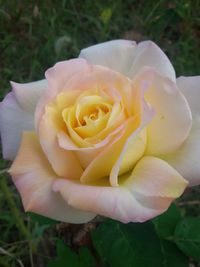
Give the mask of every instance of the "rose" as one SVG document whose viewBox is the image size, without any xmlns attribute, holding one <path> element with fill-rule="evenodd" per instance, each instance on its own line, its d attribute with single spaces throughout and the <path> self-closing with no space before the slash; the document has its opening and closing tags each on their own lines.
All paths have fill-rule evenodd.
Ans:
<svg viewBox="0 0 200 267">
<path fill-rule="evenodd" d="M 14 182 L 21 195 L 25 211 L 29 210 L 59 220 L 74 223 L 82 223 L 90 220 L 99 214 L 124 222 L 148 220 L 165 211 L 173 200 L 181 195 L 188 183 L 192 185 L 198 184 L 200 179 L 200 168 L 198 162 L 200 154 L 200 144 L 199 137 L 200 131 L 199 114 L 200 110 L 198 101 L 200 77 L 181 77 L 176 80 L 175 72 L 169 60 L 156 44 L 149 41 L 139 43 L 123 40 L 117 40 L 96 45 L 82 50 L 78 59 L 74 59 L 57 63 L 54 67 L 46 71 L 46 80 L 24 84 L 11 83 L 13 91 L 7 95 L 0 106 L 0 127 L 4 158 L 14 160 L 10 170 Z"/>
</svg>

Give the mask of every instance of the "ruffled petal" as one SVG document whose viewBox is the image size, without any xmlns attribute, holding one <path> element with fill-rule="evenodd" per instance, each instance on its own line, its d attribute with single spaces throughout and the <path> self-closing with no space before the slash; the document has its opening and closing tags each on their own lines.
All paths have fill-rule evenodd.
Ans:
<svg viewBox="0 0 200 267">
<path fill-rule="evenodd" d="M 11 82 L 12 88 L 17 101 L 19 105 L 24 111 L 28 112 L 33 115 L 34 115 L 36 107 L 37 104 L 42 95 L 44 94 L 47 88 L 47 82 L 45 79 L 39 81 L 28 83 L 21 84 L 19 83 Z"/>
<path fill-rule="evenodd" d="M 70 223 L 84 223 L 89 221 L 95 217 L 95 214 L 78 210 L 71 207 L 64 201 L 60 195 L 52 191 L 52 185 L 54 181 L 58 178 L 52 170 L 41 149 L 38 141 L 36 135 L 32 132 L 24 132 L 23 138 L 19 152 L 9 172 L 12 176 L 14 182 L 21 195 L 23 204 L 26 211 L 30 211 L 49 217 L 53 219 L 62 221 Z"/>
<path fill-rule="evenodd" d="M 117 187 L 103 186 L 85 185 L 62 179 L 55 181 L 53 186 L 54 192 L 59 192 L 69 205 L 84 211 L 88 211 L 118 220 L 124 223 L 133 222 L 142 222 L 150 219 L 160 214 L 166 210 L 174 199 L 180 196 L 185 188 L 187 183 L 176 171 L 165 162 L 160 159 L 152 157 L 143 157 L 138 163 L 129 177 L 121 177 L 121 185 Z"/>
<path fill-rule="evenodd" d="M 200 89 L 200 76 L 195 76 L 193 77 L 181 77 L 177 79 L 177 84 L 183 94 L 186 98 L 189 104 L 192 111 L 193 121 L 191 132 L 186 140 L 179 150 L 178 150 L 172 154 L 166 155 L 163 158 L 182 174 L 183 177 L 189 181 L 189 186 L 200 185 L 200 167 L 199 163 L 200 155 L 200 107 L 199 103 Z"/>
<path fill-rule="evenodd" d="M 21 109 L 21 108 L 17 102 L 13 93 L 9 93 L 0 104 L 0 130 L 2 146 L 3 154 L 3 158 L 9 160 L 13 160 L 15 157 L 17 153 L 20 143 L 23 130 L 24 131 L 33 130 L 34 128 L 34 120 L 33 115 Z"/>
</svg>

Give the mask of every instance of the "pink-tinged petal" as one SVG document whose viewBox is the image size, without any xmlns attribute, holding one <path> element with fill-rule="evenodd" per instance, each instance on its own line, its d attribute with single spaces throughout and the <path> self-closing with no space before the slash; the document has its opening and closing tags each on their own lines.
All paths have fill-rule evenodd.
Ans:
<svg viewBox="0 0 200 267">
<path fill-rule="evenodd" d="M 46 93 L 40 100 L 37 106 L 35 117 L 35 121 L 37 126 L 41 118 L 42 114 L 43 114 L 45 105 L 54 98 L 64 89 L 66 85 L 70 80 L 72 78 L 76 75 L 82 72 L 82 75 L 86 72 L 90 70 L 91 66 L 83 59 L 72 59 L 70 60 L 64 61 L 56 63 L 53 67 L 47 70 L 45 74 L 48 84 Z"/>
<path fill-rule="evenodd" d="M 32 132 L 25 132 L 22 141 L 20 149 L 16 158 L 11 167 L 10 172 L 12 176 L 14 182 L 21 195 L 23 204 L 26 211 L 30 211 L 58 220 L 70 223 L 84 223 L 89 221 L 95 217 L 95 214 L 78 210 L 71 207 L 64 201 L 60 195 L 52 191 L 52 185 L 56 179 L 59 179 L 56 175 L 52 170 L 41 149 L 38 141 L 36 135 Z"/>
<path fill-rule="evenodd" d="M 180 147 L 187 137 L 191 129 L 192 121 L 192 117 L 190 109 L 187 101 L 174 82 L 160 75 L 152 69 L 148 68 L 142 72 L 139 79 L 148 81 L 150 84 L 150 89 L 146 91 L 145 98 L 148 103 L 152 106 L 155 111 L 155 115 L 153 119 L 147 128 L 147 144 L 146 155 L 163 155 L 167 153 L 171 153 Z"/>
<path fill-rule="evenodd" d="M 130 70 L 128 74 L 128 76 L 132 78 L 141 71 L 143 67 L 153 67 L 158 72 L 162 75 L 169 78 L 170 79 L 175 82 L 176 80 L 176 76 L 175 71 L 170 61 L 163 51 L 153 42 L 151 41 L 143 41 L 138 44 L 135 53 L 134 61 Z"/>
<path fill-rule="evenodd" d="M 183 177 L 189 181 L 189 186 L 200 185 L 200 166 L 199 162 L 200 156 L 200 107 L 199 103 L 200 89 L 200 76 L 195 76 L 193 77 L 181 77 L 177 79 L 177 84 L 181 91 L 185 96 L 189 104 L 192 111 L 193 121 L 192 128 L 190 133 L 188 137 L 182 146 L 176 151 L 172 154 L 166 155 L 163 158 L 182 174 Z"/>
<path fill-rule="evenodd" d="M 109 68 L 113 70 L 117 71 L 126 75 L 129 71 L 132 65 L 134 58 L 134 54 L 136 47 L 136 43 L 132 41 L 124 40 L 113 40 L 115 41 L 111 41 L 102 43 L 86 48 L 82 50 L 79 56 L 81 58 L 85 58 L 88 62 L 92 64 L 101 65 Z"/>
<path fill-rule="evenodd" d="M 121 182 L 121 185 L 117 187 L 104 186 L 86 185 L 76 183 L 72 181 L 61 179 L 54 182 L 53 188 L 55 192 L 59 192 L 68 204 L 73 207 L 84 211 L 88 211 L 108 217 L 118 220 L 124 223 L 133 222 L 142 222 L 150 219 L 164 212 L 169 206 L 173 200 L 181 195 L 187 184 L 187 182 L 171 167 L 165 162 L 157 158 L 151 157 L 143 157 L 138 163 L 130 176 L 120 178 L 126 182 Z"/>
<path fill-rule="evenodd" d="M 105 66 L 122 73 L 132 79 L 135 75 L 139 73 L 143 67 L 147 66 L 155 68 L 158 72 L 174 81 L 176 80 L 176 77 L 174 69 L 169 59 L 159 47 L 154 43 L 150 41 L 146 41 L 136 44 L 135 42 L 126 40 L 116 40 L 94 45 L 82 50 L 79 57 L 84 58 L 90 63 Z"/>
<path fill-rule="evenodd" d="M 33 130 L 34 128 L 34 120 L 33 116 L 29 113 L 21 109 L 14 96 L 13 93 L 9 93 L 0 104 L 0 130 L 2 146 L 3 154 L 3 158 L 9 160 L 13 160 L 15 157 L 17 153 L 20 144 L 22 132 L 27 130 Z"/>
<path fill-rule="evenodd" d="M 83 171 L 79 161 L 73 151 L 65 150 L 59 146 L 57 139 L 57 133 L 61 126 L 59 124 L 63 122 L 58 119 L 57 111 L 50 107 L 46 107 L 46 111 L 40 122 L 39 129 L 39 138 L 41 146 L 44 152 L 56 174 L 64 178 L 75 179 L 79 179 Z"/>
<path fill-rule="evenodd" d="M 38 102 L 41 97 L 45 92 L 47 88 L 47 82 L 45 79 L 39 81 L 21 84 L 19 83 L 11 82 L 13 92 L 19 105 L 23 110 L 32 114 L 33 115 L 34 115 L 36 106 Z"/>
<path fill-rule="evenodd" d="M 78 73 L 86 71 L 86 73 L 90 70 L 90 66 L 85 59 L 72 59 L 70 60 L 64 61 L 56 63 L 53 67 L 48 69 L 45 74 L 46 78 L 48 82 L 48 92 L 51 96 L 55 96 L 64 89 L 64 88 L 66 84 L 73 76 L 78 74 Z"/>
</svg>

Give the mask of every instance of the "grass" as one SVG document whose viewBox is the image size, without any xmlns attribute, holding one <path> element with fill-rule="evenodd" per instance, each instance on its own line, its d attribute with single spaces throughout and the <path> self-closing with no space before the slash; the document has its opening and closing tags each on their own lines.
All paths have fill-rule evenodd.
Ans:
<svg viewBox="0 0 200 267">
<path fill-rule="evenodd" d="M 82 1 L 69 0 L 23 1 L 6 1 L 0 0 L 0 100 L 10 89 L 9 81 L 13 80 L 17 82 L 28 82 L 44 78 L 44 71 L 58 61 L 78 56 L 80 49 L 96 43 L 119 38 L 133 39 L 137 41 L 150 39 L 156 42 L 168 55 L 176 69 L 177 75 L 198 75 L 200 71 L 200 0 L 176 0 L 172 1 L 158 0 L 142 1 L 124 0 L 92 1 L 88 0 Z M 1 174 L 0 209 L 0 230 L 1 234 L 0 247 L 0 266 L 41 266 L 45 266 L 46 258 L 52 256 L 51 247 L 54 241 L 51 234 L 56 228 L 39 223 L 28 215 L 23 214 L 18 194 L 6 174 Z M 10 164 L 0 159 L 0 165 L 1 171 Z"/>
</svg>

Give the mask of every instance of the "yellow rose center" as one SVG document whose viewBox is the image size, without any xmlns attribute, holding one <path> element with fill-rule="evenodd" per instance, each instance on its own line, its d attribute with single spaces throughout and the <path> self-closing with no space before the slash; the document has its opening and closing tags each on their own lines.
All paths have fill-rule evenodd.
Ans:
<svg viewBox="0 0 200 267">
<path fill-rule="evenodd" d="M 77 101 L 72 105 L 63 109 L 62 112 L 62 117 L 67 127 L 69 134 L 73 130 L 77 135 L 84 139 L 87 139 L 95 136 L 100 133 L 105 129 L 109 128 L 114 120 L 117 121 L 117 117 L 122 113 L 124 119 L 124 112 L 121 103 L 114 103 L 110 100 L 104 98 L 104 97 L 97 95 L 84 95 L 79 97 Z M 70 134 L 73 139 L 74 135 Z"/>
</svg>

